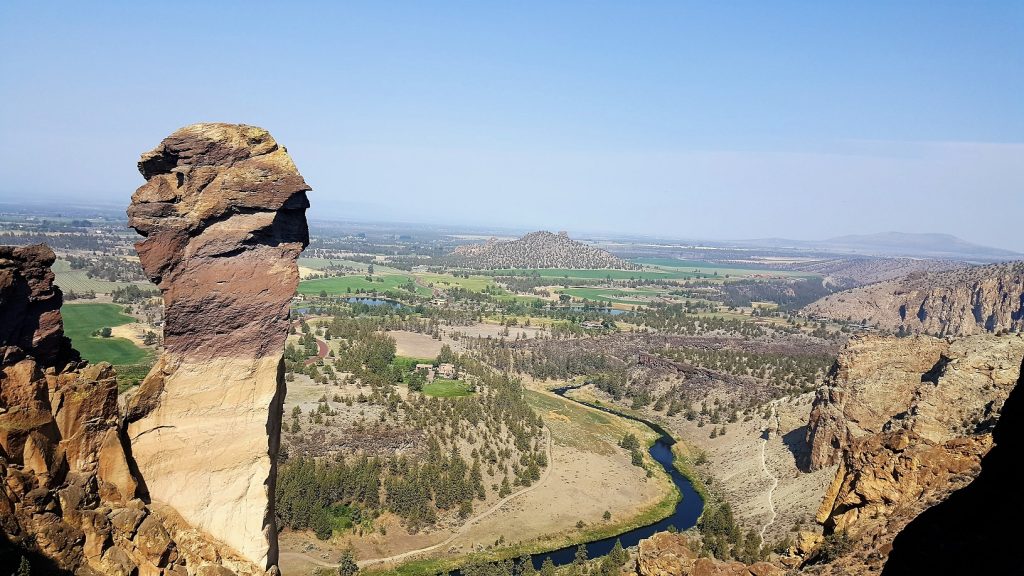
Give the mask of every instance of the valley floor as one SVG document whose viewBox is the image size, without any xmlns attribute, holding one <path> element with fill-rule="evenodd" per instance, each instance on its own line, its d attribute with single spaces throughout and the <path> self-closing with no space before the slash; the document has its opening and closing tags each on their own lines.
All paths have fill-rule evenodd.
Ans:
<svg viewBox="0 0 1024 576">
<path fill-rule="evenodd" d="M 521 488 L 505 499 L 475 503 L 475 514 L 464 524 L 440 524 L 435 528 L 410 535 L 390 513 L 376 520 L 373 533 L 337 535 L 327 542 L 317 540 L 311 533 L 286 531 L 280 535 L 280 567 L 286 576 L 309 574 L 316 567 L 333 566 L 346 546 L 352 546 L 361 565 L 374 571 L 414 560 L 458 556 L 477 552 L 500 553 L 509 551 L 552 549 L 592 539 L 594 530 L 606 535 L 623 530 L 628 523 L 654 521 L 658 511 L 669 512 L 677 496 L 671 481 L 645 453 L 646 466 L 657 472 L 649 479 L 643 468 L 632 465 L 629 453 L 617 445 L 624 435 L 631 432 L 643 441 L 652 442 L 657 435 L 644 425 L 581 406 L 528 382 L 527 400 L 544 419 L 550 439 L 549 464 L 540 481 L 528 488 Z M 302 376 L 289 384 L 286 413 L 296 404 L 308 411 L 325 389 Z M 392 333 L 397 339 L 400 354 L 429 356 L 432 348 L 430 337 L 411 333 Z"/>
</svg>

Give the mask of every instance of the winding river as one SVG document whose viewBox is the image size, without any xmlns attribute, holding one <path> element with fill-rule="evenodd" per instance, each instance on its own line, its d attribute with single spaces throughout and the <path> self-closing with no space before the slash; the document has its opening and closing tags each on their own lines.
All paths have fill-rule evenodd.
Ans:
<svg viewBox="0 0 1024 576">
<path fill-rule="evenodd" d="M 653 459 L 658 462 L 669 475 L 682 496 L 671 515 L 653 524 L 637 528 L 615 536 L 585 543 L 588 559 L 606 555 L 613 549 L 616 541 L 621 541 L 623 547 L 636 546 L 641 540 L 672 527 L 681 531 L 695 525 L 703 509 L 703 501 L 688 479 L 675 468 L 672 446 L 676 441 L 663 428 L 655 423 L 604 407 L 580 402 L 565 395 L 569 391 L 583 386 L 575 385 L 551 390 L 557 395 L 592 408 L 645 424 L 660 435 L 648 451 Z M 572 564 L 579 544 L 575 544 L 552 551 L 530 555 L 535 568 L 539 569 L 546 558 L 550 558 L 556 566 Z M 461 576 L 460 571 L 453 571 L 451 576 Z"/>
</svg>

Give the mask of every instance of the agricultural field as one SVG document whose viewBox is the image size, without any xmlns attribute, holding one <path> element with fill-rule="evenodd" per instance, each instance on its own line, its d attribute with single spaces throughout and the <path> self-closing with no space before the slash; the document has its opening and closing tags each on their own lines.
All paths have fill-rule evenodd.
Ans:
<svg viewBox="0 0 1024 576">
<path fill-rule="evenodd" d="M 626 270 L 598 269 L 505 269 L 493 271 L 496 276 L 531 276 L 536 275 L 542 278 L 563 279 L 579 279 L 598 280 L 602 279 L 621 280 L 652 280 L 685 279 L 711 276 L 707 274 L 703 275 L 680 271 L 656 270 L 630 271 Z"/>
<path fill-rule="evenodd" d="M 388 275 L 376 274 L 372 276 L 372 281 L 365 276 L 341 276 L 300 281 L 298 289 L 299 294 L 316 295 L 323 291 L 330 295 L 347 295 L 358 291 L 369 292 L 406 291 L 402 286 L 414 280 L 410 275 Z M 428 288 L 417 285 L 414 292 L 418 295 L 430 297 L 433 292 Z"/>
<path fill-rule="evenodd" d="M 577 287 L 572 287 L 559 290 L 559 292 L 574 297 L 594 301 L 608 301 L 627 305 L 644 304 L 644 300 L 637 298 L 644 298 L 648 299 L 657 297 L 663 295 L 664 291 L 648 290 L 641 289 L 633 290 L 625 290 L 613 288 Z"/>
<path fill-rule="evenodd" d="M 696 274 L 700 277 L 723 277 L 727 275 L 731 277 L 815 277 L 818 275 L 812 273 L 759 268 L 746 268 L 728 264 L 724 264 L 693 260 L 685 260 L 669 258 L 639 258 L 632 261 L 638 264 L 655 267 L 671 271 Z"/>
<path fill-rule="evenodd" d="M 96 331 L 106 327 L 113 327 L 135 322 L 135 319 L 123 313 L 121 306 L 115 304 L 95 303 L 65 304 L 61 310 L 65 328 L 65 333 L 71 340 L 73 345 L 81 354 L 84 359 L 94 363 L 104 361 L 116 365 L 131 365 L 143 363 L 150 358 L 150 353 L 127 339 L 115 337 L 104 338 L 91 335 Z"/>
<path fill-rule="evenodd" d="M 72 270 L 67 260 L 59 259 L 52 266 L 55 276 L 55 284 L 61 288 L 65 293 L 72 292 L 80 294 L 90 292 L 105 294 L 109 294 L 115 289 L 129 286 L 129 282 L 116 282 L 93 278 L 89 278 L 85 270 Z"/>
<path fill-rule="evenodd" d="M 489 286 L 493 289 L 499 289 L 491 277 L 479 275 L 470 275 L 470 278 L 459 277 L 449 274 L 417 273 L 414 275 L 422 284 L 426 285 L 433 284 L 439 288 L 444 289 L 452 287 L 459 287 L 467 290 L 480 292 Z"/>
</svg>

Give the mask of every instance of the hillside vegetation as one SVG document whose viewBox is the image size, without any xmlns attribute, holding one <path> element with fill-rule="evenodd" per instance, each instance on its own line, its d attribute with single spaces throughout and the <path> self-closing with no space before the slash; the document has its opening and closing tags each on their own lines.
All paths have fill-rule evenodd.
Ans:
<svg viewBox="0 0 1024 576">
<path fill-rule="evenodd" d="M 539 230 L 512 241 L 500 241 L 492 239 L 483 244 L 466 245 L 457 247 L 447 258 L 450 265 L 478 269 L 544 268 L 587 269 L 611 269 L 636 270 L 640 267 L 621 259 L 603 250 L 595 248 L 573 240 L 563 233 L 557 234 Z"/>
</svg>

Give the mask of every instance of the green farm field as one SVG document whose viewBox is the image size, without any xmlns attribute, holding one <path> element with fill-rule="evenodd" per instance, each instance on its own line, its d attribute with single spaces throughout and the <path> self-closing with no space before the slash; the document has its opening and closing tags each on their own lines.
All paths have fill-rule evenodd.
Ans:
<svg viewBox="0 0 1024 576">
<path fill-rule="evenodd" d="M 697 277 L 694 274 L 680 271 L 656 270 L 646 270 L 636 271 L 605 269 L 553 269 L 511 269 L 495 270 L 494 274 L 500 276 L 530 276 L 536 274 L 542 278 L 563 279 L 606 279 L 610 277 L 613 280 L 645 279 L 649 280 L 668 279 L 681 279 Z"/>
<path fill-rule="evenodd" d="M 84 304 L 67 304 L 62 307 L 61 312 L 65 327 L 65 334 L 71 339 L 73 347 L 81 353 L 82 357 L 93 363 L 104 361 L 116 365 L 143 364 L 150 357 L 150 353 L 127 339 L 114 337 L 108 338 L 94 337 L 91 333 L 104 327 L 112 327 L 135 322 L 135 318 L 125 315 L 120 305 L 101 303 L 86 303 Z"/>
<path fill-rule="evenodd" d="M 406 275 L 375 275 L 372 282 L 367 280 L 365 276 L 343 276 L 306 280 L 300 282 L 298 292 L 302 294 L 316 295 L 323 291 L 331 295 L 345 295 L 361 290 L 368 292 L 404 291 L 400 286 L 408 283 L 413 277 Z M 421 286 L 416 286 L 416 294 L 422 296 L 432 296 L 432 290 Z"/>
<path fill-rule="evenodd" d="M 727 274 L 731 276 L 742 277 L 756 276 L 789 277 L 814 277 L 819 276 L 813 273 L 757 268 L 746 268 L 734 265 L 692 260 L 683 260 L 668 258 L 639 258 L 632 261 L 635 263 L 647 266 L 653 266 L 658 268 L 692 274 L 695 269 L 701 277 L 716 276 L 721 277 Z"/>
</svg>

